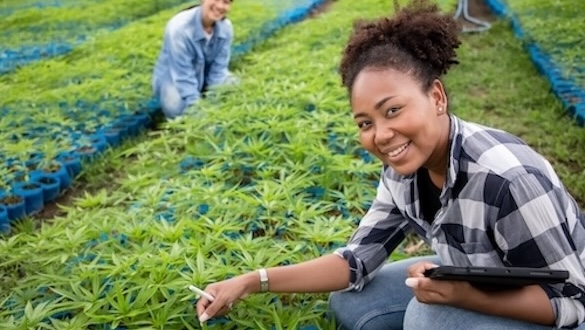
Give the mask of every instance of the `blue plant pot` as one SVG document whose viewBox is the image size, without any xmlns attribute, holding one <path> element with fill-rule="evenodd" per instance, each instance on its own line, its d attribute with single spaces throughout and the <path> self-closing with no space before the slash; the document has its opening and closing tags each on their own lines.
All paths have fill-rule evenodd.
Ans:
<svg viewBox="0 0 585 330">
<path fill-rule="evenodd" d="M 61 182 L 58 176 L 42 175 L 34 178 L 34 182 L 38 183 L 41 185 L 43 192 L 43 197 L 44 203 L 52 202 L 57 199 L 61 190 Z M 68 173 L 67 176 L 68 178 Z"/>
<path fill-rule="evenodd" d="M 59 162 L 54 166 L 57 168 L 52 168 L 51 171 L 47 169 L 37 172 L 30 177 L 34 179 L 41 177 L 49 177 L 57 179 L 60 183 L 60 190 L 64 190 L 70 187 L 72 183 L 72 179 L 70 174 L 66 165 L 61 162 L 56 161 Z M 37 180 L 32 180 L 35 181 Z"/>
<path fill-rule="evenodd" d="M 4 205 L 0 204 L 0 234 L 5 233 L 9 233 L 10 231 L 10 224 L 8 216 L 8 211 L 6 207 Z"/>
<path fill-rule="evenodd" d="M 150 117 L 148 114 L 144 113 L 135 113 L 134 116 L 139 122 L 139 128 L 141 129 L 145 129 L 151 127 L 152 122 Z"/>
<path fill-rule="evenodd" d="M 85 162 L 93 160 L 96 156 L 97 156 L 98 152 L 96 148 L 92 146 L 81 146 L 77 148 L 76 153 L 80 155 L 81 160 Z"/>
<path fill-rule="evenodd" d="M 7 213 L 9 221 L 12 222 L 25 217 L 26 213 L 25 206 L 25 199 L 20 196 L 10 195 L 8 194 L 0 198 L 0 203 L 7 209 Z"/>
<path fill-rule="evenodd" d="M 92 144 L 92 145 L 97 151 L 97 153 L 101 153 L 101 152 L 105 151 L 108 145 L 106 138 L 102 135 L 98 133 L 93 135 L 91 140 Z"/>
<path fill-rule="evenodd" d="M 148 114 L 152 116 L 155 115 L 160 112 L 161 109 L 159 100 L 154 98 L 152 99 L 151 99 L 144 104 L 144 107 Z"/>
<path fill-rule="evenodd" d="M 140 129 L 141 124 L 139 119 L 136 117 L 128 115 L 126 115 L 119 117 L 116 121 L 116 126 L 126 127 L 129 136 L 136 136 L 138 133 Z"/>
<path fill-rule="evenodd" d="M 107 143 L 112 147 L 116 147 L 120 145 L 121 143 L 120 130 L 115 128 L 105 127 L 98 133 L 100 134 L 104 137 Z"/>
<path fill-rule="evenodd" d="M 112 124 L 112 128 L 119 130 L 120 134 L 120 137 L 122 141 L 129 137 L 131 135 L 130 132 L 129 128 L 123 122 L 117 121 L 113 123 Z"/>
<path fill-rule="evenodd" d="M 15 194 L 23 197 L 25 201 L 25 210 L 27 215 L 34 214 L 42 210 L 44 205 L 43 194 L 43 190 L 41 185 L 37 183 L 33 182 L 20 182 L 12 186 Z"/>
<path fill-rule="evenodd" d="M 80 173 L 82 168 L 80 156 L 74 152 L 66 152 L 59 155 L 56 159 L 57 160 L 66 166 L 68 172 L 71 178 L 76 177 Z"/>
</svg>

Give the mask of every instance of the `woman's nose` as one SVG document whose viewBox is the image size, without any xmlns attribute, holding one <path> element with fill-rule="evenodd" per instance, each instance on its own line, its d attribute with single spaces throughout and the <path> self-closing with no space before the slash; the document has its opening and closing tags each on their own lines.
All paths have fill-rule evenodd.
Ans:
<svg viewBox="0 0 585 330">
<path fill-rule="evenodd" d="M 395 135 L 395 134 L 394 130 L 390 127 L 386 126 L 377 126 L 375 131 L 375 135 L 374 140 L 375 144 L 379 146 L 384 146 L 389 144 L 392 139 Z"/>
</svg>

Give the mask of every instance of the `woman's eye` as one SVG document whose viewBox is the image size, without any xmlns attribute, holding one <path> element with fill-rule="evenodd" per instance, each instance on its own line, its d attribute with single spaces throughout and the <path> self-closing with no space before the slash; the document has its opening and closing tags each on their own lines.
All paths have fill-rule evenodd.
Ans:
<svg viewBox="0 0 585 330">
<path fill-rule="evenodd" d="M 357 123 L 357 125 L 360 129 L 364 129 L 368 127 L 369 127 L 370 123 L 369 121 L 365 121 Z"/>
<path fill-rule="evenodd" d="M 389 117 L 397 113 L 400 109 L 401 108 L 395 107 L 391 107 L 393 108 L 389 108 L 386 113 L 386 116 Z"/>
</svg>

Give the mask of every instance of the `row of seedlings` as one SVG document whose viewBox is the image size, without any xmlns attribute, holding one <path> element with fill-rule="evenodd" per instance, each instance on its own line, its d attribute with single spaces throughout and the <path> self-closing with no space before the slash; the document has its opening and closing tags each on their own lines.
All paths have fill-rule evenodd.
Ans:
<svg viewBox="0 0 585 330">
<path fill-rule="evenodd" d="M 292 27 L 242 59 L 239 69 L 242 79 L 241 85 L 219 89 L 189 114 L 152 133 L 151 138 L 125 150 L 114 150 L 109 160 L 110 172 L 118 173 L 103 189 L 79 198 L 67 210 L 67 214 L 52 224 L 43 224 L 41 229 L 20 232 L 2 245 L 3 251 L 12 251 L 2 264 L 12 271 L 11 283 L 17 283 L 12 291 L 4 292 L 5 302 L 0 318 L 5 324 L 53 327 L 76 326 L 85 328 L 118 327 L 147 327 L 171 329 L 199 328 L 191 306 L 195 299 L 186 288 L 190 283 L 199 286 L 259 267 L 295 263 L 328 252 L 344 243 L 375 193 L 375 182 L 381 166 L 360 150 L 345 94 L 336 71 L 341 48 L 355 18 L 376 16 L 387 7 L 383 0 L 368 0 L 364 2 L 338 1 L 319 17 Z M 214 320 L 206 325 L 212 328 L 309 328 L 334 329 L 334 322 L 326 316 L 326 295 L 256 295 L 235 306 L 228 318 Z M 32 249 L 38 257 L 31 258 Z"/>
<path fill-rule="evenodd" d="M 581 125 L 585 125 L 585 43 L 582 37 L 585 26 L 585 22 L 582 18 L 585 7 L 585 3 L 562 3 L 552 0 L 522 0 L 518 1 L 486 0 L 486 2 L 494 12 L 500 15 L 509 17 L 516 36 L 524 42 L 527 51 L 536 67 L 549 81 L 553 92 L 561 101 L 572 117 Z"/>
<path fill-rule="evenodd" d="M 1 101 L 3 117 L 0 127 L 4 127 L 0 139 L 5 145 L 4 152 L 0 154 L 2 186 L 0 186 L 0 221 L 3 231 L 9 230 L 9 222 L 40 211 L 46 203 L 51 202 L 65 189 L 69 187 L 73 178 L 79 174 L 83 161 L 90 161 L 109 146 L 118 146 L 126 137 L 133 136 L 151 125 L 151 117 L 157 109 L 150 98 L 149 82 L 153 64 L 161 43 L 161 31 L 166 21 L 177 10 L 175 9 L 145 20 L 106 36 L 92 44 L 81 47 L 71 54 L 63 58 L 50 60 L 25 68 L 17 73 L 1 77 L 0 81 L 8 84 L 0 86 L 10 96 Z M 238 34 L 234 54 L 241 55 L 285 25 L 296 22 L 300 13 L 308 14 L 320 1 L 314 0 L 299 4 L 291 0 L 288 8 L 278 13 L 276 4 L 267 5 L 266 1 L 242 0 L 234 12 L 239 14 L 230 16 L 236 26 L 241 26 L 250 35 Z M 249 19 L 250 10 L 258 14 L 257 21 Z M 122 49 L 114 46 L 124 44 L 131 47 Z M 34 88 L 39 90 L 33 96 L 29 91 Z M 41 74 L 38 79 L 30 80 L 31 76 Z"/>
</svg>

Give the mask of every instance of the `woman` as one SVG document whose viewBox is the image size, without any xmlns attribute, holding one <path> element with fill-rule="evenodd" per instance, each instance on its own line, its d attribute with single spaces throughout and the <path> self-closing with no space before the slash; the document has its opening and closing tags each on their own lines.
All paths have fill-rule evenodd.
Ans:
<svg viewBox="0 0 585 330">
<path fill-rule="evenodd" d="M 163 45 L 154 70 L 153 81 L 153 90 L 155 97 L 159 99 L 163 112 L 167 118 L 174 118 L 183 114 L 186 108 L 196 102 L 206 88 L 227 82 L 229 78 L 228 66 L 230 59 L 230 51 L 233 38 L 233 28 L 231 23 L 226 17 L 233 0 L 202 0 L 201 5 L 188 8 L 175 15 L 167 24 L 164 35 Z"/>
<path fill-rule="evenodd" d="M 347 245 L 331 254 L 296 265 L 263 269 L 209 285 L 205 291 L 216 297 L 214 303 L 202 297 L 196 306 L 200 321 L 227 312 L 229 305 L 251 293 L 262 291 L 279 292 L 334 292 L 330 298 L 330 307 L 344 329 L 550 329 L 554 327 L 575 327 L 585 319 L 584 294 L 585 217 L 564 187 L 548 162 L 518 138 L 501 131 L 466 122 L 448 112 L 448 100 L 441 77 L 457 62 L 455 50 L 460 44 L 457 25 L 451 16 L 441 14 L 437 6 L 423 0 L 415 1 L 391 18 L 357 25 L 344 51 L 341 67 L 342 82 L 349 92 L 353 116 L 359 131 L 361 145 L 384 163 L 376 198 Z M 551 285 L 533 285 L 506 291 L 483 291 L 463 281 L 438 281 L 424 277 L 423 272 L 437 264 L 461 266 L 514 266 L 560 269 L 570 271 L 568 283 Z M 387 258 L 411 231 L 431 245 L 436 255 L 386 263 Z"/>
</svg>

